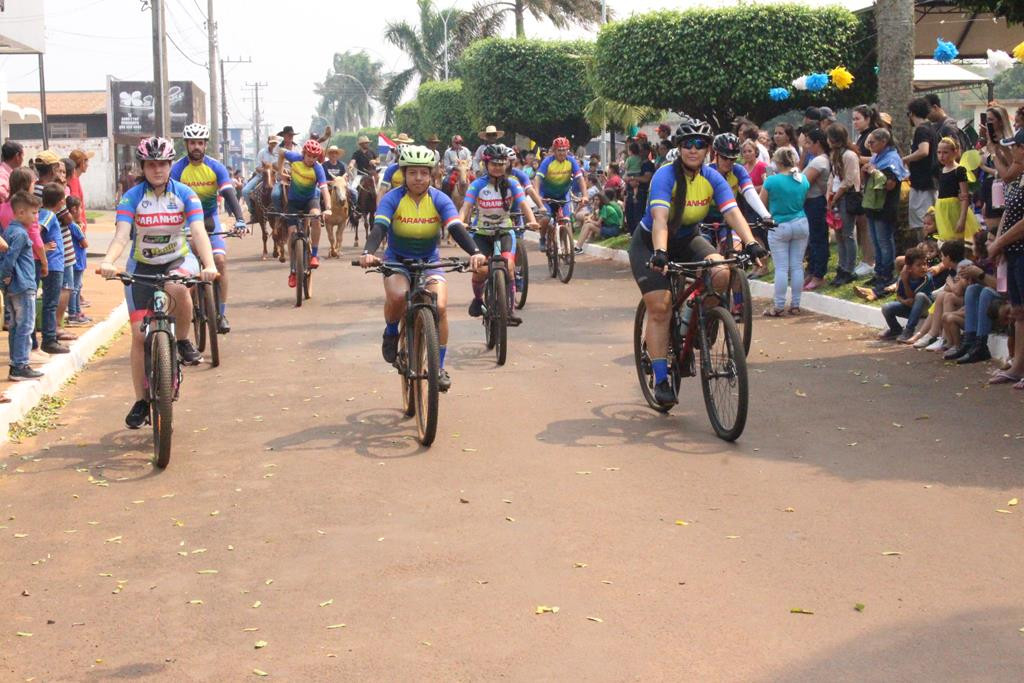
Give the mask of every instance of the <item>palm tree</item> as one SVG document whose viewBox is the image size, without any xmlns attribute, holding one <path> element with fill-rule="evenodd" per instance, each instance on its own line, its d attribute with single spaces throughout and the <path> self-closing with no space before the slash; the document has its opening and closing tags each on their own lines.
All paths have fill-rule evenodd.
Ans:
<svg viewBox="0 0 1024 683">
<path fill-rule="evenodd" d="M 575 23 L 581 26 L 589 26 L 599 23 L 602 17 L 602 0 L 500 0 L 491 4 L 500 9 L 501 14 L 512 13 L 515 19 L 516 38 L 526 38 L 524 20 L 527 13 L 539 20 L 549 20 L 556 28 L 564 29 Z M 607 15 L 612 16 L 609 9 Z"/>
<path fill-rule="evenodd" d="M 445 59 L 445 25 L 448 33 L 448 59 L 450 67 L 454 66 L 462 50 L 476 39 L 492 36 L 499 32 L 504 21 L 505 10 L 494 5 L 480 2 L 468 11 L 453 8 L 437 11 L 432 0 L 417 0 L 419 11 L 419 22 L 417 26 L 406 21 L 390 22 L 386 25 L 384 39 L 404 52 L 413 64 L 407 69 L 388 75 L 381 92 L 386 122 L 391 123 L 394 109 L 414 79 L 418 78 L 421 82 L 443 78 Z"/>
<path fill-rule="evenodd" d="M 329 120 L 336 130 L 353 130 L 370 125 L 373 109 L 370 99 L 380 100 L 384 77 L 382 73 L 383 65 L 369 56 L 365 51 L 350 52 L 334 54 L 332 68 L 328 72 L 324 82 L 315 84 L 315 93 L 322 98 L 317 107 L 317 114 Z"/>
</svg>

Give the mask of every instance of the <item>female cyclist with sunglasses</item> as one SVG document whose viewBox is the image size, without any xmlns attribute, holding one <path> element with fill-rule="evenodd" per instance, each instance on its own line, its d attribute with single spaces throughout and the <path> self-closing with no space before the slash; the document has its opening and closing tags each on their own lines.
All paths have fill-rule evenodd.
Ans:
<svg viewBox="0 0 1024 683">
<path fill-rule="evenodd" d="M 657 170 L 652 179 L 646 212 L 633 236 L 629 252 L 632 273 L 642 293 L 647 312 L 645 339 L 655 379 L 655 399 L 667 407 L 678 402 L 668 376 L 667 349 L 671 306 L 670 283 L 664 271 L 667 262 L 689 262 L 707 259 L 719 260 L 723 258 L 708 241 L 698 234 L 696 226 L 706 218 L 713 204 L 743 242 L 745 252 L 755 260 L 767 254 L 754 238 L 728 183 L 718 171 L 704 162 L 713 137 L 710 124 L 684 116 L 672 140 L 679 154 L 674 162 Z M 717 267 L 713 275 L 714 288 L 722 292 L 728 287 L 729 275 L 727 267 Z"/>
</svg>

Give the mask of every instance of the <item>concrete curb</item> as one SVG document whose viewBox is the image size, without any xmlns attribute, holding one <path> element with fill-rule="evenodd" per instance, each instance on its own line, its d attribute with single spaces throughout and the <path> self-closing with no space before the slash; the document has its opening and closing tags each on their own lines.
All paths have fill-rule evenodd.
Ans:
<svg viewBox="0 0 1024 683">
<path fill-rule="evenodd" d="M 865 304 L 856 303 L 814 292 L 803 292 L 801 298 L 801 308 L 806 310 L 851 322 L 876 329 L 882 329 L 885 325 L 879 309 Z M 629 263 L 628 254 L 625 250 L 608 248 L 589 243 L 583 246 L 583 254 L 625 264 Z M 1008 338 L 1004 335 L 990 335 L 989 346 L 992 357 L 1001 360 L 1008 360 Z M 750 283 L 752 293 L 755 297 L 771 299 L 774 291 L 774 284 L 753 280 Z M 525 239 L 531 242 L 539 242 L 539 236 L 533 232 L 526 232 Z"/>
<path fill-rule="evenodd" d="M 0 405 L 0 443 L 9 442 L 9 425 L 21 419 L 46 396 L 57 393 L 65 383 L 88 363 L 99 347 L 107 343 L 128 320 L 127 305 L 122 302 L 110 313 L 106 319 L 95 325 L 70 345 L 70 353 L 54 356 L 39 369 L 45 373 L 39 380 L 10 383 L 5 395 L 11 399 L 10 403 Z"/>
</svg>

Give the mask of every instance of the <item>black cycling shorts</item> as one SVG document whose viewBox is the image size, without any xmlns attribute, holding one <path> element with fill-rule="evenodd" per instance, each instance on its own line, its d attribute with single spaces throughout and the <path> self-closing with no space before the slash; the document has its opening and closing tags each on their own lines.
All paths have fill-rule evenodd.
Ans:
<svg viewBox="0 0 1024 683">
<path fill-rule="evenodd" d="M 638 226 L 634 233 L 628 252 L 633 276 L 643 294 L 655 291 L 671 289 L 668 277 L 649 268 L 648 264 L 653 254 L 652 236 L 650 232 Z M 703 260 L 716 253 L 715 248 L 704 238 L 698 235 L 688 239 L 670 239 L 668 243 L 668 257 L 671 262 L 690 262 Z"/>
<path fill-rule="evenodd" d="M 512 252 L 514 244 L 512 232 L 504 231 L 494 235 L 484 235 L 477 232 L 473 233 L 472 237 L 477 246 L 484 255 L 489 258 L 494 254 L 494 246 L 497 241 L 500 246 L 500 252 L 503 254 Z"/>
</svg>

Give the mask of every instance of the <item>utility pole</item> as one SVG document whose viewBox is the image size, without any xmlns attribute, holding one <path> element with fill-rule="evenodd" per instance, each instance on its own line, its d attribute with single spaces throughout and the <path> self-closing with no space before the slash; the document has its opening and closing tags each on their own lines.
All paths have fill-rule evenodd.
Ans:
<svg viewBox="0 0 1024 683">
<path fill-rule="evenodd" d="M 167 98 L 168 86 L 166 40 L 166 24 L 164 10 L 164 0 L 149 0 L 149 5 L 152 12 L 153 52 L 153 90 L 155 125 L 155 135 L 161 137 L 167 137 L 171 135 L 169 110 L 169 104 Z"/>
<path fill-rule="evenodd" d="M 222 162 L 226 163 L 228 158 L 229 143 L 227 98 L 226 83 L 224 69 L 224 64 L 251 63 L 251 58 L 241 59 L 229 59 L 220 59 L 221 86 L 222 96 L 221 100 L 222 108 L 222 130 L 223 136 L 222 143 Z"/>
<path fill-rule="evenodd" d="M 253 100 L 254 108 L 253 115 L 254 137 L 254 158 L 258 155 L 261 148 L 263 138 L 261 122 L 261 113 L 259 103 L 259 96 L 260 88 L 269 85 L 265 82 L 247 83 L 245 85 L 253 90 Z"/>
<path fill-rule="evenodd" d="M 214 18 L 214 0 L 207 0 L 207 22 L 208 35 L 210 94 L 210 111 L 209 124 L 210 137 L 208 143 L 208 150 L 211 154 L 216 155 L 219 140 L 217 122 L 218 100 L 216 26 Z M 226 101 L 226 92 L 221 94 Z M 222 133 L 227 138 L 227 133 L 225 129 Z M 222 159 L 226 158 L 225 154 Z"/>
</svg>

